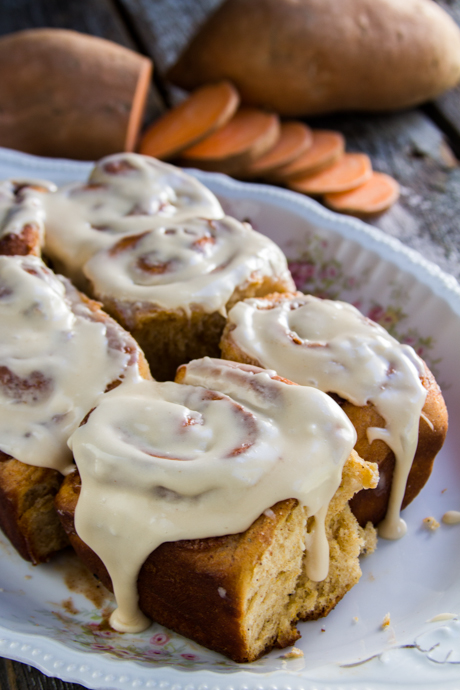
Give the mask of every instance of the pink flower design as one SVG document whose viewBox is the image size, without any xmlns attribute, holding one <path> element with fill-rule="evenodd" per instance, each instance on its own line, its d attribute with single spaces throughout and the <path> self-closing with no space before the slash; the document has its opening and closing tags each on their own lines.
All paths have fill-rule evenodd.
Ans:
<svg viewBox="0 0 460 690">
<path fill-rule="evenodd" d="M 198 658 L 196 655 L 188 653 L 185 653 L 181 654 L 181 657 L 187 660 L 194 660 Z"/>
<path fill-rule="evenodd" d="M 288 265 L 297 288 L 300 288 L 313 279 L 315 275 L 316 271 L 316 267 L 313 263 L 309 262 L 293 262 Z"/>
<path fill-rule="evenodd" d="M 166 644 L 170 639 L 170 637 L 165 633 L 157 633 L 151 638 L 150 639 L 150 643 L 157 646 L 162 646 Z"/>
<path fill-rule="evenodd" d="M 93 649 L 99 651 L 108 651 L 106 652 L 112 651 L 115 649 L 114 647 L 106 644 L 98 643 L 94 643 L 90 645 L 92 650 Z"/>
<path fill-rule="evenodd" d="M 326 265 L 321 271 L 320 276 L 321 280 L 334 280 L 337 276 L 338 274 L 337 267 L 333 265 Z"/>
<path fill-rule="evenodd" d="M 163 657 L 168 656 L 168 652 L 166 650 L 162 649 L 149 649 L 145 651 L 145 656 L 150 657 Z"/>
<path fill-rule="evenodd" d="M 117 634 L 113 631 L 107 630 L 97 630 L 97 629 L 92 631 L 93 635 L 97 637 L 110 638 L 112 637 Z"/>
<path fill-rule="evenodd" d="M 368 318 L 374 321 L 379 322 L 382 317 L 384 316 L 385 312 L 382 306 L 380 305 L 374 305 L 376 306 L 372 307 L 368 313 Z"/>
<path fill-rule="evenodd" d="M 114 650 L 116 654 L 117 657 L 122 658 L 129 658 L 136 659 L 137 655 L 132 653 L 130 650 L 119 649 L 119 648 Z"/>
</svg>

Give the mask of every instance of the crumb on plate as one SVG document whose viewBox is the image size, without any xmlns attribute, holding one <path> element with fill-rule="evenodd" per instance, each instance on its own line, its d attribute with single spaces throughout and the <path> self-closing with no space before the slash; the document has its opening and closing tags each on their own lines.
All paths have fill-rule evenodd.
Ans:
<svg viewBox="0 0 460 690">
<path fill-rule="evenodd" d="M 430 531 L 435 531 L 439 528 L 440 524 L 434 517 L 430 516 L 423 519 L 423 524 L 426 529 Z"/>
</svg>

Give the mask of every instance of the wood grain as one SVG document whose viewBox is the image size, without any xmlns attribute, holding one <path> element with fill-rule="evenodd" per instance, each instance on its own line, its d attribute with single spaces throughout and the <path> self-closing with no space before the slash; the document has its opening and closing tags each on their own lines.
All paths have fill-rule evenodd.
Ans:
<svg viewBox="0 0 460 690">
<path fill-rule="evenodd" d="M 83 686 L 77 684 L 64 682 L 59 679 L 46 676 L 30 666 L 14 661 L 6 659 L 0 659 L 0 690 L 84 690 Z"/>
</svg>

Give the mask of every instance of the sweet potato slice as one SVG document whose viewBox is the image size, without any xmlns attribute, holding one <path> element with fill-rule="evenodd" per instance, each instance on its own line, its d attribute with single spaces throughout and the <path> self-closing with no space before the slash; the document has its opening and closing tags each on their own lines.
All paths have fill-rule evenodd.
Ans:
<svg viewBox="0 0 460 690">
<path fill-rule="evenodd" d="M 343 192 L 351 190 L 361 185 L 371 178 L 372 174 L 372 167 L 370 159 L 366 154 L 358 153 L 345 153 L 340 160 L 331 166 L 319 172 L 312 175 L 308 175 L 288 181 L 288 186 L 292 189 L 310 195 L 319 195 L 337 192 Z"/>
<path fill-rule="evenodd" d="M 236 112 L 240 101 L 238 93 L 229 81 L 222 81 L 218 83 L 206 85 L 196 90 L 184 101 L 166 113 L 149 127 L 141 139 L 140 148 L 140 153 L 162 159 L 168 159 L 200 141 L 228 122 Z"/>
<path fill-rule="evenodd" d="M 312 145 L 291 162 L 276 170 L 271 177 L 274 181 L 282 182 L 309 174 L 316 173 L 323 169 L 328 167 L 337 161 L 343 156 L 345 149 L 345 140 L 342 134 L 338 132 L 326 130 L 312 130 Z"/>
<path fill-rule="evenodd" d="M 2 77 L 0 84 L 0 145 L 39 155 L 56 156 L 93 160 L 118 151 L 133 150 L 137 140 L 151 77 L 152 63 L 148 58 L 107 40 L 66 30 L 50 29 L 33 29 L 4 36 L 0 40 L 0 70 Z"/>
<path fill-rule="evenodd" d="M 242 107 L 227 124 L 196 145 L 185 150 L 182 154 L 181 162 L 186 165 L 204 169 L 234 174 L 243 169 L 271 148 L 279 138 L 280 132 L 280 125 L 278 116 L 255 108 Z"/>
<path fill-rule="evenodd" d="M 241 172 L 241 176 L 246 178 L 257 177 L 262 177 L 275 171 L 291 162 L 311 147 L 313 140 L 312 130 L 302 122 L 292 121 L 281 123 L 279 139 L 271 149 L 257 159 L 244 170 Z"/>
<path fill-rule="evenodd" d="M 399 185 L 395 179 L 390 176 L 383 173 L 373 172 L 371 178 L 366 182 L 355 189 L 350 191 L 325 194 L 323 200 L 331 209 L 341 212 L 349 213 L 353 215 L 371 215 L 383 212 L 396 202 L 399 196 Z"/>
</svg>

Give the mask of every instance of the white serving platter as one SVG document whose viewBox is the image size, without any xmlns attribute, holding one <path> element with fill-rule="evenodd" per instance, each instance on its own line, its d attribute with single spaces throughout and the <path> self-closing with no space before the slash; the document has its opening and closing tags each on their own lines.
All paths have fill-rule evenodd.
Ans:
<svg viewBox="0 0 460 690">
<path fill-rule="evenodd" d="M 286 253 L 299 288 L 323 296 L 348 300 L 417 350 L 424 357 L 443 388 L 451 421 L 448 439 L 435 464 L 433 474 L 419 498 L 404 511 L 409 535 L 397 542 L 380 541 L 376 553 L 362 560 L 363 578 L 326 619 L 300 625 L 303 658 L 285 660 L 277 649 L 259 661 L 240 666 L 155 624 L 141 635 L 120 635 L 101 626 L 104 614 L 82 595 L 68 590 L 64 575 L 72 565 L 65 555 L 51 564 L 35 568 L 20 559 L 4 537 L 0 535 L 0 655 L 34 665 L 45 673 L 95 689 L 156 688 L 163 690 L 369 690 L 410 689 L 451 690 L 460 688 L 460 545 L 460 526 L 441 525 L 434 533 L 423 527 L 423 519 L 431 515 L 439 521 L 446 510 L 460 510 L 460 430 L 455 423 L 460 410 L 460 287 L 456 280 L 415 252 L 356 219 L 334 214 L 310 199 L 275 187 L 237 182 L 222 175 L 193 173 L 217 194 L 227 212 L 242 220 L 250 220 L 254 227 L 276 241 Z M 44 159 L 0 148 L 0 179 L 10 177 L 50 179 L 60 184 L 87 176 L 91 163 Z M 442 613 L 453 614 L 450 620 L 427 622 Z M 381 623 L 388 612 L 392 623 L 383 630 Z"/>
</svg>

